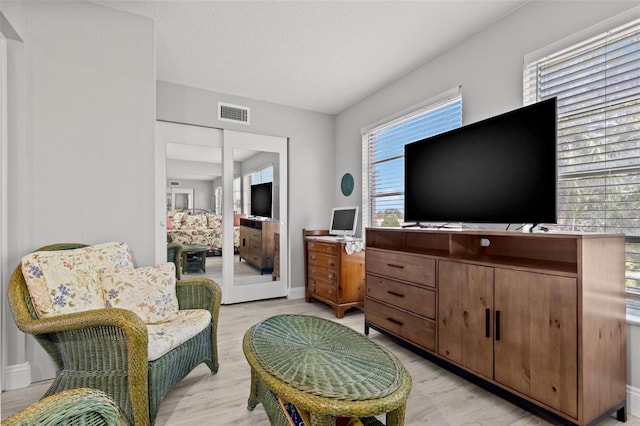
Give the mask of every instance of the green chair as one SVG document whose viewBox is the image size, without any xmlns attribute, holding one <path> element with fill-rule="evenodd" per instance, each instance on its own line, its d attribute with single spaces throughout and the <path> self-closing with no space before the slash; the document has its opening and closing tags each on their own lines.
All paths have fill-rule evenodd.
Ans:
<svg viewBox="0 0 640 426">
<path fill-rule="evenodd" d="M 172 242 L 167 243 L 167 262 L 171 262 L 175 264 L 176 275 L 176 279 L 179 280 L 181 279 L 182 263 L 183 262 L 182 253 L 183 249 L 181 243 Z"/>
<path fill-rule="evenodd" d="M 115 426 L 120 425 L 121 414 L 119 409 L 113 400 L 103 392 L 95 389 L 79 388 L 61 392 L 43 399 L 14 414 L 2 422 L 2 426 L 28 426 L 35 425 L 58 426 L 76 425 L 97 426 Z"/>
<path fill-rule="evenodd" d="M 31 334 L 53 359 L 57 367 L 56 376 L 45 396 L 49 396 L 72 388 L 92 388 L 102 390 L 115 401 L 129 424 L 139 426 L 154 424 L 160 403 L 166 391 L 185 377 L 199 364 L 205 363 L 214 374 L 218 369 L 217 328 L 221 297 L 221 290 L 217 283 L 204 277 L 178 281 L 176 285 L 176 292 L 180 310 L 205 309 L 211 313 L 211 323 L 203 331 L 155 360 L 149 361 L 147 328 L 140 317 L 132 311 L 116 308 L 106 308 L 39 318 L 35 309 L 20 264 L 10 278 L 8 286 L 8 300 L 18 328 L 25 333 Z M 66 250 L 80 248 L 87 245 L 66 243 L 47 246 L 38 250 Z"/>
</svg>

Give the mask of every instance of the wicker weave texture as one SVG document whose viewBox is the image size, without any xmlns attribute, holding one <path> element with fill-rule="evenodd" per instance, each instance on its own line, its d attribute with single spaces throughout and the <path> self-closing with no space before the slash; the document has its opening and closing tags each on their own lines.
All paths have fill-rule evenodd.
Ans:
<svg viewBox="0 0 640 426">
<path fill-rule="evenodd" d="M 167 390 L 181 380 L 199 363 L 205 362 L 214 374 L 218 370 L 217 327 L 221 298 L 220 286 L 208 278 L 199 278 L 177 281 L 176 290 L 180 309 L 207 309 L 211 314 L 211 326 L 201 333 L 157 360 L 149 363 L 147 354 L 148 340 L 146 326 L 134 312 L 115 308 L 99 309 L 47 318 L 38 318 L 33 305 L 19 264 L 10 279 L 8 290 L 8 299 L 18 328 L 23 332 L 32 334 L 53 359 L 58 368 L 55 379 L 45 396 L 56 394 L 65 390 L 84 387 L 99 389 L 105 392 L 118 404 L 125 418 L 130 424 L 141 425 L 153 424 L 160 401 Z M 62 250 L 83 247 L 83 244 L 56 244 L 38 250 Z"/>
<path fill-rule="evenodd" d="M 251 369 L 251 390 L 247 409 L 252 410 L 256 404 L 262 402 L 268 412 L 273 409 L 273 404 L 260 389 L 264 386 L 272 393 L 310 412 L 312 426 L 335 424 L 335 417 L 346 416 L 370 417 L 386 413 L 387 425 L 399 426 L 404 424 L 405 406 L 411 387 L 411 378 L 404 367 L 396 357 L 369 340 L 365 336 L 335 322 L 311 316 L 297 315 L 277 315 L 255 325 L 246 332 L 243 341 L 243 350 Z M 366 419 L 374 425 L 376 419 Z"/>
<path fill-rule="evenodd" d="M 64 426 L 68 425 L 101 426 L 115 426 L 120 424 L 121 415 L 118 407 L 112 399 L 102 391 L 84 388 L 65 391 L 43 399 L 10 417 L 2 422 L 2 426 Z"/>
<path fill-rule="evenodd" d="M 401 384 L 402 377 L 399 373 L 404 368 L 397 358 L 350 328 L 312 316 L 296 315 L 283 315 L 270 318 L 256 325 L 252 331 L 252 350 L 261 364 L 268 372 L 303 392 L 331 398 L 350 400 L 367 400 L 384 397 L 396 391 Z"/>
</svg>

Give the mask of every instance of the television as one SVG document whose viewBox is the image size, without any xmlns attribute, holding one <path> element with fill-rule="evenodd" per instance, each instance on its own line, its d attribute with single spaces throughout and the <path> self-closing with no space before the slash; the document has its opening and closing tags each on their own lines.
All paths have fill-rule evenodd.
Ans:
<svg viewBox="0 0 640 426">
<path fill-rule="evenodd" d="M 331 235 L 344 237 L 347 236 L 351 236 L 355 235 L 358 215 L 359 207 L 355 206 L 356 207 L 341 207 L 333 209 L 331 219 L 329 233 Z"/>
<path fill-rule="evenodd" d="M 429 223 L 517 223 L 526 224 L 557 223 L 557 99 L 553 98 L 418 141 L 405 145 L 405 196 L 404 203 L 405 222 L 415 222 L 423 226 Z"/>
<path fill-rule="evenodd" d="M 272 218 L 272 182 L 264 183 L 251 185 L 250 190 L 250 215 L 256 217 L 261 217 Z"/>
</svg>

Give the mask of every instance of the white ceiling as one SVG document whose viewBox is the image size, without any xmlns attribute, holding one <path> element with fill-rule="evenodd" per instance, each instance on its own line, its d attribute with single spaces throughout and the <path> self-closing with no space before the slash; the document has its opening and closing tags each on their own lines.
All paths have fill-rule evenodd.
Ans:
<svg viewBox="0 0 640 426">
<path fill-rule="evenodd" d="M 166 81 L 331 114 L 336 114 L 420 66 L 525 4 L 529 0 L 465 0 L 371 1 L 309 0 L 287 1 L 103 0 L 94 0 L 99 3 L 153 19 L 156 23 L 156 43 L 157 79 Z"/>
</svg>

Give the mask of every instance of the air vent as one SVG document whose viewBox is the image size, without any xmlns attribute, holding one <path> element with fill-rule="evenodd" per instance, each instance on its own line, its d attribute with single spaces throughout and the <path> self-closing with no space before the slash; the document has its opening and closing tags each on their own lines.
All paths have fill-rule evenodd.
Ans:
<svg viewBox="0 0 640 426">
<path fill-rule="evenodd" d="M 172 180 L 169 182 L 169 186 L 172 187 L 180 187 L 180 181 Z"/>
<path fill-rule="evenodd" d="M 244 124 L 250 124 L 250 109 L 247 107 L 236 105 L 219 102 L 218 105 L 218 119 L 222 121 L 226 121 Z"/>
</svg>

